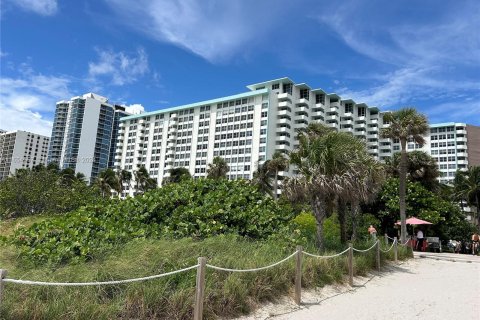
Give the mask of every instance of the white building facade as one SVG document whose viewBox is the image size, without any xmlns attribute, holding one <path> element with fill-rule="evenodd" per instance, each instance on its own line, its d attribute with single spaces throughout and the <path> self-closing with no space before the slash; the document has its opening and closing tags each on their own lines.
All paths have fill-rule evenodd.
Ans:
<svg viewBox="0 0 480 320">
<path fill-rule="evenodd" d="M 217 156 L 223 157 L 231 168 L 227 178 L 234 179 L 240 178 L 251 179 L 259 163 L 271 158 L 275 151 L 287 153 L 293 150 L 298 144 L 296 137 L 298 129 L 305 128 L 312 122 L 318 122 L 340 131 L 348 132 L 365 141 L 369 153 L 378 160 L 383 161 L 401 150 L 399 142 L 380 138 L 380 129 L 389 125 L 383 122 L 383 114 L 376 108 L 348 99 L 343 99 L 335 93 L 328 93 L 321 89 L 312 89 L 305 83 L 296 84 L 287 77 L 246 86 L 250 91 L 235 95 L 126 117 L 121 119 L 116 153 L 115 168 L 133 171 L 143 165 L 160 185 L 169 174 L 170 169 L 185 166 L 194 177 L 205 177 L 209 163 Z M 455 125 L 455 160 L 443 162 L 443 140 L 442 147 L 430 143 L 430 135 L 427 139 L 428 143 L 423 146 L 408 143 L 408 151 L 420 149 L 432 154 L 437 160 L 442 173 L 442 182 L 450 182 L 451 173 L 469 164 L 463 158 L 466 152 L 463 147 L 465 125 Z M 435 140 L 436 130 L 441 130 L 445 124 L 432 125 L 432 136 Z M 294 173 L 292 168 L 289 172 L 279 172 L 280 180 Z M 134 191 L 125 186 L 124 194 L 134 195 Z M 451 143 L 446 140 L 446 153 L 450 152 Z"/>
<path fill-rule="evenodd" d="M 7 131 L 0 132 L 0 181 L 15 173 L 16 169 L 28 169 L 41 164 L 46 165 L 49 142 L 49 137 L 25 131 Z"/>
</svg>

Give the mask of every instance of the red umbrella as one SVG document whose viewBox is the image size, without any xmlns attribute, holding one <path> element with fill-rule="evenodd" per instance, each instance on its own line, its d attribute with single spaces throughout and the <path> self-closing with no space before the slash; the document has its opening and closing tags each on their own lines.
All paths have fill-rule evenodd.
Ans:
<svg viewBox="0 0 480 320">
<path fill-rule="evenodd" d="M 415 217 L 411 217 L 411 218 L 406 219 L 406 224 L 413 225 L 421 225 L 423 224 L 429 225 L 433 224 L 427 221 L 422 220 Z M 398 225 L 402 224 L 401 223 L 400 221 L 395 223 Z"/>
<path fill-rule="evenodd" d="M 406 224 L 413 225 L 430 225 L 433 224 L 429 222 L 424 220 L 419 219 L 415 217 L 411 217 L 411 218 L 406 219 Z M 399 225 L 402 223 L 399 221 L 394 224 Z M 412 229 L 412 233 L 413 235 L 413 231 Z"/>
</svg>

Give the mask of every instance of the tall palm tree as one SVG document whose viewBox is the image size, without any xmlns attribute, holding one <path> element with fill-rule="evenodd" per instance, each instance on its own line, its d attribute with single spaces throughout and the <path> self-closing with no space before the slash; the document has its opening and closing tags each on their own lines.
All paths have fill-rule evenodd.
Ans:
<svg viewBox="0 0 480 320">
<path fill-rule="evenodd" d="M 258 163 L 257 169 L 253 174 L 253 178 L 252 183 L 256 185 L 260 191 L 271 196 L 272 196 L 272 179 L 271 174 L 269 170 L 269 164 L 270 160 L 266 160 L 263 164 Z"/>
<path fill-rule="evenodd" d="M 273 180 L 273 198 L 276 200 L 278 197 L 278 175 L 280 171 L 285 171 L 288 167 L 288 160 L 284 155 L 284 154 L 278 151 L 277 151 L 273 154 L 272 158 L 268 163 L 267 167 L 269 171 L 273 173 L 274 177 Z"/>
<path fill-rule="evenodd" d="M 480 226 L 480 166 L 470 166 L 467 171 L 457 171 L 454 180 L 454 191 L 457 198 L 463 203 L 464 201 L 468 204 L 476 207 L 476 215 L 473 220 Z"/>
<path fill-rule="evenodd" d="M 382 128 L 381 135 L 384 138 L 397 139 L 400 141 L 401 149 L 401 154 L 399 176 L 400 185 L 399 188 L 399 198 L 401 229 L 401 241 L 405 243 L 406 235 L 406 190 L 407 168 L 407 152 L 406 147 L 407 141 L 413 141 L 419 144 L 424 144 L 425 141 L 423 136 L 428 132 L 429 128 L 427 119 L 424 115 L 419 113 L 413 108 L 405 108 L 397 111 L 384 114 L 383 120 L 385 124 L 389 124 L 388 127 Z"/>
<path fill-rule="evenodd" d="M 169 170 L 169 172 L 170 176 L 168 178 L 164 179 L 164 184 L 171 183 L 178 183 L 186 179 L 190 179 L 192 178 L 190 173 L 189 170 L 183 167 L 179 167 L 177 168 L 173 168 Z"/>
<path fill-rule="evenodd" d="M 136 185 L 136 192 L 141 193 L 153 189 L 157 187 L 157 183 L 155 179 L 151 178 L 147 170 L 143 165 L 139 169 L 134 172 L 134 174 Z"/>
<path fill-rule="evenodd" d="M 99 188 L 101 191 L 103 199 L 107 196 L 111 196 L 112 190 L 116 190 L 118 183 L 117 177 L 115 173 L 112 169 L 108 168 L 100 172 L 95 181 L 95 183 Z"/>
<path fill-rule="evenodd" d="M 309 132 L 307 127 L 307 132 L 300 132 L 298 136 L 300 146 L 290 154 L 290 164 L 295 165 L 299 174 L 295 177 L 286 180 L 284 189 L 287 197 L 294 201 L 303 200 L 309 202 L 316 219 L 317 230 L 316 235 L 317 245 L 320 250 L 324 250 L 323 224 L 329 213 L 329 203 L 337 197 L 344 197 L 345 192 L 352 192 L 365 175 L 362 163 L 366 157 L 357 155 L 360 149 L 366 153 L 364 144 L 349 133 L 331 131 L 326 129 L 320 134 Z"/>
<path fill-rule="evenodd" d="M 215 157 L 207 170 L 207 178 L 214 179 L 225 179 L 230 169 L 226 161 L 222 158 L 217 156 L 218 157 Z"/>
<path fill-rule="evenodd" d="M 118 184 L 116 190 L 118 194 L 119 198 L 120 197 L 123 190 L 123 187 L 125 184 L 130 187 L 131 186 L 131 182 L 133 177 L 132 172 L 123 169 L 116 172 L 117 176 Z"/>
<path fill-rule="evenodd" d="M 430 189 L 437 189 L 440 187 L 437 179 L 440 174 L 437 163 L 434 158 L 424 151 L 415 150 L 407 153 L 407 176 L 409 180 L 419 182 L 426 187 Z M 386 168 L 389 174 L 395 177 L 399 177 L 400 162 L 401 154 L 397 153 L 391 158 L 386 161 Z"/>
</svg>

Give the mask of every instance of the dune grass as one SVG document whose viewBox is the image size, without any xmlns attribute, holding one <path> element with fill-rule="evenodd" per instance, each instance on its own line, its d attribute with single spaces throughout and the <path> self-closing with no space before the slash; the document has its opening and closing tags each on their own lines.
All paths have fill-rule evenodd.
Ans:
<svg viewBox="0 0 480 320">
<path fill-rule="evenodd" d="M 26 263 L 18 257 L 16 248 L 9 246 L 0 246 L 0 268 L 7 269 L 11 278 L 43 281 L 78 282 L 114 280 L 133 278 L 168 272 L 196 264 L 199 256 L 205 256 L 209 264 L 232 268 L 252 268 L 271 264 L 291 254 L 294 250 L 274 241 L 253 241 L 233 235 L 223 235 L 196 241 L 188 238 L 177 240 L 136 240 L 102 257 L 97 258 L 87 263 L 70 264 L 56 267 L 48 266 L 35 267 Z M 0 319 L 192 319 L 196 271 L 190 271 L 158 279 L 130 284 L 93 287 L 39 287 L 6 283 Z M 207 320 L 219 317 L 232 317 L 248 313 L 264 301 L 274 301 L 285 294 L 293 297 L 294 269 L 294 258 L 274 268 L 253 273 L 231 273 L 207 269 L 204 315 Z M 305 257 L 303 261 L 302 285 L 306 288 L 320 287 L 332 283 L 345 281 L 347 270 L 347 255 L 327 260 Z M 375 255 L 372 251 L 365 254 L 355 254 L 354 269 L 356 274 L 364 275 L 375 266 Z M 399 259 L 405 259 L 408 254 L 406 250 L 399 250 Z M 305 251 L 316 253 L 312 244 L 306 244 Z M 356 247 L 365 248 L 370 245 L 358 243 Z M 382 252 L 382 259 L 394 258 Z"/>
</svg>

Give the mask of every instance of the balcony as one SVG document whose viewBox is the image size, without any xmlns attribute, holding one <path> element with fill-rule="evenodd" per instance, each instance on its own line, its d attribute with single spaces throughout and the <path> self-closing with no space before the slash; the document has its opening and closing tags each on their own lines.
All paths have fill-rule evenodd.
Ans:
<svg viewBox="0 0 480 320">
<path fill-rule="evenodd" d="M 291 115 L 291 111 L 287 109 L 282 110 L 278 111 L 278 116 L 289 116 Z"/>
<path fill-rule="evenodd" d="M 291 101 L 291 95 L 287 93 L 280 93 L 279 95 L 278 93 L 278 97 L 277 95 L 279 101 L 283 101 L 287 100 Z"/>
<path fill-rule="evenodd" d="M 312 116 L 315 117 L 319 116 L 324 117 L 324 112 L 322 111 L 316 111 L 312 113 Z"/>
<path fill-rule="evenodd" d="M 280 118 L 279 120 L 278 118 L 278 123 L 281 124 L 289 124 L 291 123 L 291 119 L 287 118 Z"/>
<path fill-rule="evenodd" d="M 365 123 L 356 123 L 355 126 L 357 128 L 365 128 L 366 127 Z"/>
<path fill-rule="evenodd" d="M 301 98 L 301 100 L 300 98 L 296 104 L 299 105 L 307 105 L 309 104 L 309 100 L 305 99 L 306 98 Z"/>
<path fill-rule="evenodd" d="M 378 139 L 378 134 L 370 134 L 370 133 L 366 136 L 370 139 Z"/>
<path fill-rule="evenodd" d="M 296 129 L 306 129 L 308 126 L 309 125 L 303 122 L 299 122 L 301 123 L 296 123 L 295 126 Z"/>
<path fill-rule="evenodd" d="M 338 124 L 334 122 L 329 122 L 331 123 L 327 123 L 327 126 L 333 128 L 337 128 L 338 126 Z"/>
<path fill-rule="evenodd" d="M 281 126 L 283 127 L 277 127 L 276 130 L 278 132 L 290 132 L 291 130 L 292 129 L 285 126 Z"/>
<path fill-rule="evenodd" d="M 375 122 L 375 124 L 378 123 L 378 118 L 373 118 L 375 119 L 370 119 L 370 123 L 374 124 Z"/>
<path fill-rule="evenodd" d="M 291 107 L 291 105 L 290 101 L 282 101 L 278 103 L 278 108 L 281 109 L 279 108 Z"/>
<path fill-rule="evenodd" d="M 275 150 L 280 151 L 290 151 L 292 148 L 289 146 L 285 144 L 280 144 L 282 145 L 277 145 L 275 146 Z"/>
<path fill-rule="evenodd" d="M 308 114 L 309 110 L 308 108 L 303 106 L 298 106 L 300 107 L 296 107 L 295 110 L 296 113 L 303 113 Z"/>
<path fill-rule="evenodd" d="M 353 132 L 353 128 L 351 127 L 344 127 L 346 128 L 341 128 L 340 131 L 343 132 L 351 132 L 349 133 Z"/>
<path fill-rule="evenodd" d="M 303 115 L 304 114 L 300 115 L 295 115 L 295 121 L 304 121 L 308 122 L 309 118 L 307 115 Z"/>
<path fill-rule="evenodd" d="M 352 125 L 353 123 L 353 121 L 351 120 L 341 120 L 340 123 L 346 125 Z"/>
<path fill-rule="evenodd" d="M 276 141 L 281 142 L 281 141 L 286 142 L 284 141 L 288 142 L 291 142 L 291 138 L 287 136 L 283 135 L 284 136 L 276 136 Z"/>
</svg>

